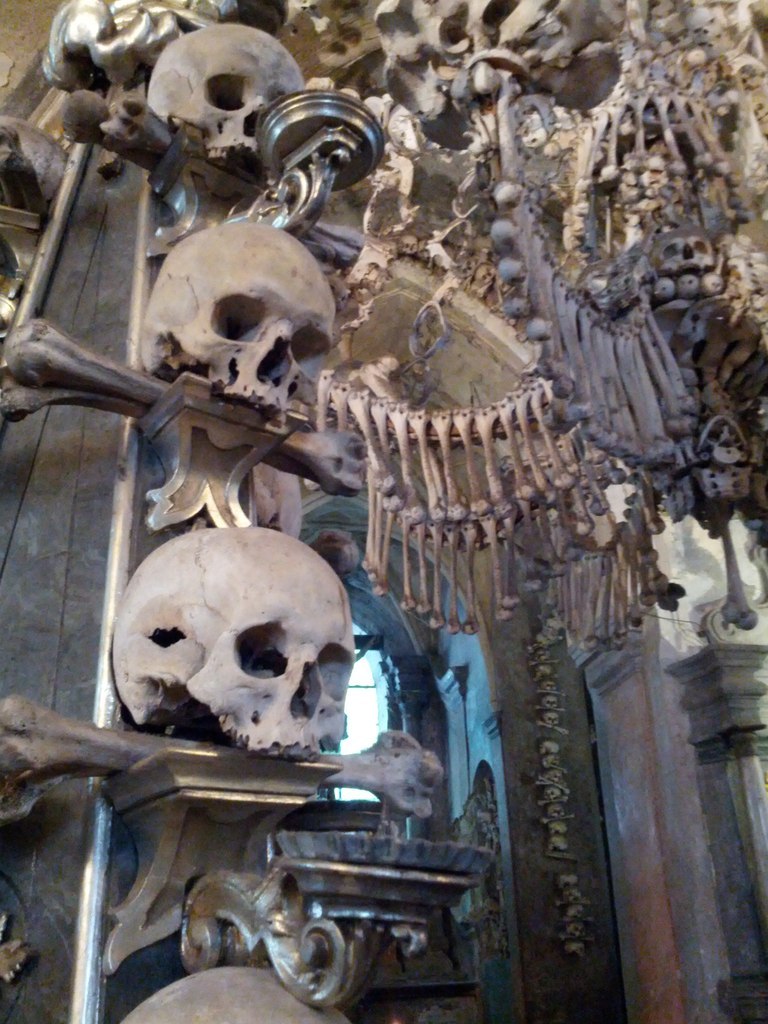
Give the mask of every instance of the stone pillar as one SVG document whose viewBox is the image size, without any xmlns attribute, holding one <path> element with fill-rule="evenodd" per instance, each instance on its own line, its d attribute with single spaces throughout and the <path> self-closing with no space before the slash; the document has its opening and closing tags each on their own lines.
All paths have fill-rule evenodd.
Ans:
<svg viewBox="0 0 768 1024">
<path fill-rule="evenodd" d="M 690 717 L 690 740 L 697 752 L 699 790 L 707 824 L 720 917 L 726 942 L 731 975 L 730 991 L 722 996 L 738 1021 L 750 1024 L 768 1021 L 768 800 L 758 755 L 756 733 L 766 727 L 760 716 L 760 702 L 767 689 L 763 679 L 768 671 L 768 646 L 715 644 L 667 668 L 668 672 L 680 681 L 684 692 L 682 705 Z"/>
<path fill-rule="evenodd" d="M 687 1024 L 708 1018 L 686 1015 L 680 957 L 674 930 L 669 879 L 665 867 L 661 799 L 653 716 L 645 669 L 647 656 L 642 639 L 630 640 L 624 649 L 592 655 L 582 662 L 593 703 L 618 930 L 629 1024 Z"/>
</svg>

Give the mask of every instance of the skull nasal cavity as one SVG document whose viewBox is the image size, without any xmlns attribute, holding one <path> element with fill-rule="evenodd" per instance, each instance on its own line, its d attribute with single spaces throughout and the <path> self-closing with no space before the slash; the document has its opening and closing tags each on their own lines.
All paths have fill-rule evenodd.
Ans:
<svg viewBox="0 0 768 1024">
<path fill-rule="evenodd" d="M 322 691 L 322 681 L 315 663 L 305 663 L 301 681 L 290 702 L 290 713 L 295 718 L 304 718 L 311 719 L 316 711 Z"/>
<path fill-rule="evenodd" d="M 244 105 L 244 94 L 245 80 L 242 76 L 231 74 L 221 74 L 209 78 L 206 83 L 206 98 L 210 104 L 220 110 L 229 111 L 240 110 Z"/>
<path fill-rule="evenodd" d="M 287 339 L 278 338 L 272 349 L 261 361 L 257 370 L 257 379 L 263 383 L 272 383 L 275 387 L 279 386 L 291 366 L 290 349 L 290 343 Z"/>
<path fill-rule="evenodd" d="M 259 678 L 273 678 L 284 674 L 287 666 L 287 660 L 282 652 L 285 642 L 285 635 L 278 623 L 266 623 L 249 628 L 238 636 L 236 643 L 237 655 L 241 669 L 248 675 Z"/>
<path fill-rule="evenodd" d="M 149 637 L 150 640 L 162 648 L 167 648 L 186 638 L 186 636 L 181 630 L 176 627 L 171 627 L 169 630 L 157 627 Z"/>
<path fill-rule="evenodd" d="M 252 341 L 261 324 L 265 314 L 264 302 L 249 296 L 236 294 L 222 298 L 213 307 L 212 328 L 217 334 L 229 340 L 236 341 Z"/>
</svg>

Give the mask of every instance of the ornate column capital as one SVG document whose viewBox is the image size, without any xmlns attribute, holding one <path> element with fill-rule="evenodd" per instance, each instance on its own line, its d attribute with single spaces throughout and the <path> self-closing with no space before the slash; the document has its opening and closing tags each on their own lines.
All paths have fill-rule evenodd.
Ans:
<svg viewBox="0 0 768 1024">
<path fill-rule="evenodd" d="M 682 707 L 689 713 L 691 725 L 690 741 L 698 746 L 718 737 L 728 737 L 736 733 L 752 732 L 764 729 L 766 725 L 761 716 L 760 701 L 768 688 L 763 680 L 768 672 L 768 645 L 746 645 L 718 644 L 707 646 L 695 654 L 667 667 L 667 671 L 681 682 L 683 689 Z"/>
</svg>

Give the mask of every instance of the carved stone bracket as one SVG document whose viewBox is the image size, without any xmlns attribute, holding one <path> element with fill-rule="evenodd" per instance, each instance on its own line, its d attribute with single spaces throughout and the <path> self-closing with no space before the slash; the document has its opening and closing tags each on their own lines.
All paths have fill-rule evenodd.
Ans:
<svg viewBox="0 0 768 1024">
<path fill-rule="evenodd" d="M 112 975 L 128 955 L 170 935 L 181 926 L 185 888 L 192 878 L 224 867 L 257 869 L 264 866 L 267 837 L 282 817 L 314 795 L 319 784 L 335 770 L 325 765 L 266 758 L 255 758 L 242 751 L 183 750 L 171 748 L 147 758 L 110 780 L 104 788 L 132 834 L 137 849 L 139 865 L 136 879 L 126 899 L 111 911 L 117 922 L 109 936 L 104 955 L 104 971 Z"/>
<path fill-rule="evenodd" d="M 165 470 L 165 482 L 161 488 L 149 490 L 147 521 L 150 530 L 157 531 L 192 518 L 205 510 L 215 527 L 248 526 L 252 522 L 240 503 L 240 486 L 247 472 L 278 446 L 302 424 L 290 419 L 284 431 L 267 423 L 262 415 L 253 409 L 216 399 L 207 380 L 191 374 L 182 374 L 140 422 L 140 427 L 157 452 Z"/>
<path fill-rule="evenodd" d="M 393 940 L 398 943 L 404 956 L 412 956 L 426 949 L 428 916 L 435 907 L 457 903 L 465 891 L 479 883 L 481 871 L 487 866 L 490 853 L 456 843 L 435 844 L 383 835 L 344 833 L 280 833 L 277 838 L 285 853 L 274 860 L 265 878 L 221 872 L 205 876 L 193 888 L 185 906 L 181 956 L 189 972 L 221 965 L 263 965 L 270 962 L 287 990 L 306 1005 L 345 1008 L 360 999 L 370 983 L 379 953 Z M 449 868 L 433 868 L 445 861 Z"/>
</svg>

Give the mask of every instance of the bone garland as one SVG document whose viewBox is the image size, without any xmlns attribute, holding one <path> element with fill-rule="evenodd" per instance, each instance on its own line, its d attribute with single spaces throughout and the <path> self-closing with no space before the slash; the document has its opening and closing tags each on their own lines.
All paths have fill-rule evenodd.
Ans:
<svg viewBox="0 0 768 1024">
<path fill-rule="evenodd" d="M 59 9 L 52 22 L 48 45 L 43 61 L 43 71 L 49 83 L 56 88 L 69 91 L 89 87 L 99 68 L 111 81 L 119 83 L 127 82 L 142 64 L 153 64 L 166 46 L 180 35 L 180 27 L 168 3 L 165 10 L 150 12 L 138 2 L 122 6 L 126 9 L 119 18 L 107 0 L 67 0 Z"/>
<path fill-rule="evenodd" d="M 606 478 L 590 463 L 589 472 L 580 469 L 569 433 L 556 437 L 549 427 L 547 409 L 555 398 L 547 382 L 530 382 L 528 389 L 483 409 L 442 410 L 412 409 L 400 401 L 373 397 L 366 389 L 352 390 L 346 382 L 334 382 L 329 373 L 322 374 L 318 394 L 318 423 L 327 427 L 335 421 L 346 422 L 349 410 L 368 447 L 370 511 L 365 567 L 378 592 L 387 590 L 386 553 L 396 519 L 403 533 L 403 605 L 412 611 L 418 604 L 413 589 L 414 558 L 409 545 L 417 540 L 423 550 L 418 559 L 420 596 L 418 603 L 423 610 L 429 593 L 427 551 L 438 566 L 432 585 L 432 622 L 436 625 L 444 621 L 439 580 L 441 566 L 448 572 L 448 628 L 475 630 L 474 566 L 476 549 L 489 547 L 496 615 L 507 619 L 518 601 L 513 572 L 502 573 L 501 547 L 506 545 L 508 558 L 514 563 L 514 554 L 509 551 L 517 505 L 525 506 L 525 522 L 539 536 L 542 554 L 553 566 L 562 563 L 568 550 L 578 551 L 594 529 L 585 494 L 602 515 L 608 506 L 602 489 Z M 553 533 L 544 511 L 530 502 L 556 506 L 566 530 Z M 385 467 L 392 445 L 397 447 L 402 476 L 399 480 Z M 465 581 L 467 606 L 463 623 L 458 616 L 458 586 Z M 465 469 L 470 501 L 465 500 L 458 474 Z M 529 587 L 543 563 L 530 564 Z M 482 477 L 475 461 L 481 452 L 486 467 Z M 446 545 L 445 559 L 439 559 L 435 544 Z M 422 485 L 426 488 L 426 502 L 419 497 Z M 498 456 L 506 448 L 507 460 Z M 422 532 L 413 529 L 429 523 Z"/>
</svg>

